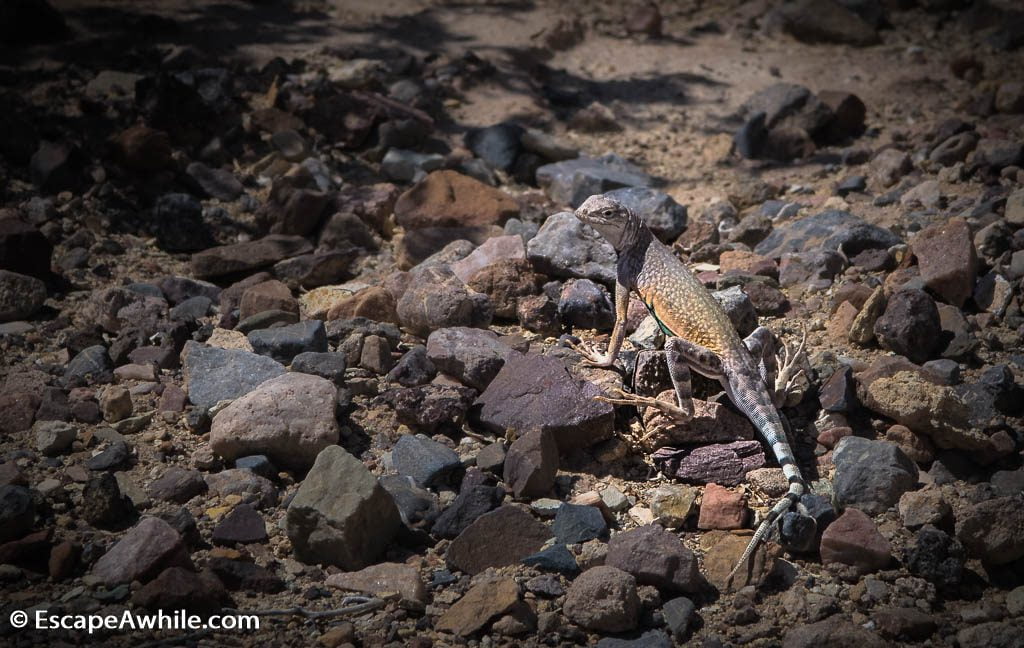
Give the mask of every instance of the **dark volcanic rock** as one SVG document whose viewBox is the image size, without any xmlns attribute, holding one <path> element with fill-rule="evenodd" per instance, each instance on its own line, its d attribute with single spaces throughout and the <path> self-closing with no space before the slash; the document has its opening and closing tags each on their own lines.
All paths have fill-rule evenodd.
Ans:
<svg viewBox="0 0 1024 648">
<path fill-rule="evenodd" d="M 220 246 L 204 250 L 193 255 L 191 263 L 192 270 L 196 277 L 206 279 L 246 273 L 270 266 L 286 258 L 312 252 L 313 247 L 304 237 L 272 234 L 263 238 L 252 241 Z"/>
<path fill-rule="evenodd" d="M 698 570 L 697 559 L 691 551 L 685 547 L 676 535 L 658 525 L 650 524 L 615 535 L 609 543 L 605 564 L 618 568 L 635 576 L 640 584 L 652 585 L 666 591 L 679 592 L 698 592 L 705 583 Z"/>
<path fill-rule="evenodd" d="M 400 474 L 412 476 L 418 485 L 425 487 L 434 487 L 444 484 L 454 472 L 462 467 L 458 454 L 446 446 L 423 435 L 403 435 L 395 445 L 392 451 L 392 460 L 395 470 Z"/>
<path fill-rule="evenodd" d="M 530 354 L 508 361 L 474 404 L 475 415 L 482 425 L 499 433 L 511 430 L 522 432 L 535 429 L 550 429 L 559 447 L 566 450 L 589 446 L 610 437 L 612 433 L 613 411 L 610 405 L 593 400 L 601 391 L 592 382 L 576 380 L 558 358 Z"/>
<path fill-rule="evenodd" d="M 639 168 L 616 154 L 610 153 L 597 158 L 580 157 L 544 165 L 538 168 L 536 172 L 537 182 L 554 201 L 576 208 L 591 195 L 604 193 L 621 187 L 646 187 L 652 183 L 652 179 Z"/>
<path fill-rule="evenodd" d="M 514 506 L 506 505 L 479 517 L 462 532 L 449 546 L 446 557 L 449 568 L 471 574 L 476 574 L 488 568 L 514 564 L 530 554 L 536 553 L 552 535 L 547 527 L 533 518 L 530 514 Z"/>
<path fill-rule="evenodd" d="M 295 324 L 284 326 L 252 331 L 247 336 L 254 352 L 258 354 L 268 356 L 283 364 L 290 364 L 297 355 L 308 352 L 326 353 L 328 349 L 326 330 L 322 321 L 318 320 L 305 320 Z"/>
<path fill-rule="evenodd" d="M 941 328 L 939 314 L 934 301 L 923 290 L 905 289 L 897 292 L 889 298 L 885 311 L 875 322 L 874 333 L 882 347 L 905 356 L 913 362 L 920 364 L 930 359 L 941 341 Z"/>
<path fill-rule="evenodd" d="M 884 441 L 874 441 L 858 437 L 849 436 L 842 439 L 837 445 L 833 455 L 836 471 L 834 482 L 835 498 L 840 507 L 850 506 L 858 508 L 870 515 L 880 514 L 898 502 L 901 495 L 915 486 L 918 476 L 918 469 L 915 463 L 907 457 L 897 445 Z"/>
</svg>

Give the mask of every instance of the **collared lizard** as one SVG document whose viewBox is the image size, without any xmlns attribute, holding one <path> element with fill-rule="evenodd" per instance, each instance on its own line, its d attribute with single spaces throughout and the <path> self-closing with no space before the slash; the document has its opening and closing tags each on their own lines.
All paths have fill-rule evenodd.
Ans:
<svg viewBox="0 0 1024 648">
<path fill-rule="evenodd" d="M 807 488 L 790 447 L 778 409 L 799 377 L 799 353 L 785 353 L 781 369 L 776 373 L 776 338 L 770 330 L 762 326 L 742 340 L 719 303 L 684 264 L 665 245 L 656 239 L 642 220 L 620 202 L 598 194 L 587 199 L 575 212 L 576 217 L 595 228 L 618 252 L 615 292 L 615 323 L 606 353 L 599 353 L 590 346 L 572 345 L 590 365 L 609 368 L 615 361 L 624 340 L 627 309 L 631 292 L 638 295 L 666 335 L 665 354 L 677 400 L 676 404 L 619 390 L 617 398 L 598 397 L 607 402 L 657 408 L 672 420 L 683 424 L 693 416 L 690 370 L 720 381 L 731 401 L 746 415 L 771 449 L 789 482 L 789 491 L 766 515 L 729 578 L 745 564 L 780 516 L 792 507 L 808 521 L 799 526 L 813 533 L 814 524 L 800 500 Z"/>
</svg>

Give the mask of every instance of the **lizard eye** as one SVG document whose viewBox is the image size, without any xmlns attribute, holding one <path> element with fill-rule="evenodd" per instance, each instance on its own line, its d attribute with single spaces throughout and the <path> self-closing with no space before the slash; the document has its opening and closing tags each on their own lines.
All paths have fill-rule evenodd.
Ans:
<svg viewBox="0 0 1024 648">
<path fill-rule="evenodd" d="M 609 218 L 613 216 L 613 210 L 609 208 L 604 210 L 603 209 L 602 215 Z"/>
</svg>

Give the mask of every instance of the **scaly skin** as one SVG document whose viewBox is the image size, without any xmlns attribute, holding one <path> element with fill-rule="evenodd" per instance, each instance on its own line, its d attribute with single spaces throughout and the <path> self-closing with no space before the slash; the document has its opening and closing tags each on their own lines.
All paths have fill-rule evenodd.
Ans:
<svg viewBox="0 0 1024 648">
<path fill-rule="evenodd" d="M 766 381 L 769 377 L 760 368 L 719 303 L 686 266 L 663 244 L 654 237 L 643 222 L 619 202 L 602 196 L 592 196 L 576 210 L 576 216 L 602 233 L 618 252 L 616 296 L 616 324 L 607 354 L 582 351 L 593 364 L 607 366 L 614 362 L 624 336 L 624 322 L 629 293 L 637 293 L 668 336 L 682 339 L 678 346 L 684 348 L 683 361 L 693 370 L 720 381 L 731 400 L 752 422 L 782 467 L 790 485 L 787 495 L 773 507 L 760 526 L 730 577 L 745 564 L 778 517 L 797 503 L 807 489 L 787 440 L 783 424 Z M 637 403 L 652 404 L 649 399 L 635 399 Z M 629 402 L 629 397 L 610 402 Z"/>
</svg>

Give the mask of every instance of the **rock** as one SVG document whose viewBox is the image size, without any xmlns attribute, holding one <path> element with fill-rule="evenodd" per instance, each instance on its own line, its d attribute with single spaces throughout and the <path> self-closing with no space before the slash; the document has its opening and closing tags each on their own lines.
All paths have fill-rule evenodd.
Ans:
<svg viewBox="0 0 1024 648">
<path fill-rule="evenodd" d="M 65 368 L 64 377 L 65 384 L 70 385 L 83 384 L 100 384 L 112 381 L 111 361 L 105 346 L 95 345 L 86 348 L 79 352 L 68 364 Z"/>
<path fill-rule="evenodd" d="M 438 370 L 479 391 L 483 391 L 504 365 L 515 353 L 509 346 L 498 338 L 497 334 L 487 330 L 462 327 L 451 327 L 434 331 L 429 335 L 426 346 L 428 358 Z"/>
<path fill-rule="evenodd" d="M 372 596 L 379 596 L 389 593 L 399 592 L 402 607 L 423 606 L 428 600 L 427 592 L 417 569 L 406 564 L 385 562 L 367 567 L 359 571 L 338 573 L 328 576 L 325 582 L 328 586 L 345 591 L 353 591 Z"/>
<path fill-rule="evenodd" d="M 955 639 L 960 648 L 1011 648 L 1020 642 L 1020 625 L 1012 621 L 992 621 L 961 629 L 955 634 Z"/>
<path fill-rule="evenodd" d="M 974 301 L 981 310 L 1001 316 L 1009 304 L 1012 297 L 1012 287 L 1005 277 L 993 271 L 986 274 L 979 279 L 973 294 Z"/>
<path fill-rule="evenodd" d="M 912 249 L 918 260 L 921 278 L 929 289 L 954 306 L 961 307 L 973 292 L 978 264 L 970 228 L 965 221 L 955 218 L 922 230 L 912 241 Z"/>
<path fill-rule="evenodd" d="M 387 375 L 388 380 L 407 387 L 422 385 L 433 379 L 437 372 L 436 367 L 430 359 L 426 347 L 418 344 L 406 352 Z"/>
<path fill-rule="evenodd" d="M 530 498 L 544 496 L 549 492 L 554 484 L 558 468 L 558 446 L 551 429 L 533 429 L 518 437 L 510 446 L 504 458 L 503 481 L 511 487 L 516 498 Z"/>
<path fill-rule="evenodd" d="M 442 538 L 455 538 L 471 524 L 482 515 L 495 509 L 500 505 L 505 493 L 503 488 L 482 485 L 467 487 L 463 486 L 455 500 L 437 517 L 431 529 L 432 535 Z"/>
<path fill-rule="evenodd" d="M 343 353 L 306 351 L 295 355 L 291 361 L 291 371 L 317 376 L 326 379 L 339 386 L 344 383 L 345 371 L 347 367 L 345 357 Z"/>
<path fill-rule="evenodd" d="M 361 569 L 369 565 L 382 553 L 402 524 L 393 500 L 361 462 L 340 447 L 331 445 L 322 450 L 288 507 L 287 516 L 287 534 L 294 547 L 296 558 L 308 563 L 323 563 L 335 565 L 349 571 Z"/>
<path fill-rule="evenodd" d="M 129 390 L 120 386 L 110 386 L 102 390 L 100 397 L 99 404 L 105 421 L 109 423 L 115 423 L 123 420 L 131 416 L 133 412 L 133 404 Z"/>
<path fill-rule="evenodd" d="M 339 429 L 335 416 L 336 386 L 322 378 L 300 373 L 288 373 L 264 382 L 217 413 L 212 422 L 210 437 L 210 447 L 216 454 L 229 460 L 252 454 L 264 454 L 277 464 L 303 469 L 311 465 L 322 450 L 338 441 Z"/>
<path fill-rule="evenodd" d="M 27 319 L 33 315 L 42 307 L 47 295 L 46 287 L 43 281 L 34 277 L 4 270 L 0 270 L 0 322 L 6 322 Z"/>
<path fill-rule="evenodd" d="M 546 429 L 551 431 L 559 448 L 569 450 L 588 446 L 612 437 L 613 411 L 610 405 L 592 400 L 601 392 L 595 384 L 575 379 L 558 358 L 530 354 L 508 360 L 474 404 L 472 414 L 486 428 L 503 435 L 507 429 L 520 432 L 536 429 Z"/>
<path fill-rule="evenodd" d="M 598 101 L 594 101 L 586 106 L 577 110 L 570 119 L 568 125 L 570 129 L 591 133 L 616 132 L 624 130 L 612 109 Z"/>
<path fill-rule="evenodd" d="M 798 129 L 812 136 L 822 130 L 833 118 L 832 110 L 807 88 L 799 85 L 786 83 L 775 83 L 755 93 L 744 102 L 741 111 L 749 116 L 764 112 L 764 127 L 771 132 L 783 129 Z"/>
<path fill-rule="evenodd" d="M 539 570 L 558 572 L 569 575 L 578 573 L 580 568 L 573 553 L 563 544 L 553 544 L 548 548 L 524 558 L 521 563 Z"/>
<path fill-rule="evenodd" d="M 783 637 L 783 645 L 787 648 L 813 648 L 825 645 L 835 648 L 882 648 L 889 645 L 870 631 L 860 626 L 850 622 L 833 617 L 817 622 L 796 626 L 788 630 Z"/>
<path fill-rule="evenodd" d="M 251 317 L 267 311 L 282 311 L 298 315 L 299 309 L 296 300 L 292 297 L 291 290 L 282 282 L 275 280 L 269 280 L 246 288 L 242 294 L 239 304 L 239 318 L 244 321 Z"/>
<path fill-rule="evenodd" d="M 455 227 L 500 225 L 510 218 L 518 216 L 519 208 L 514 200 L 499 190 L 488 186 L 474 179 L 451 170 L 440 170 L 429 173 L 424 179 L 400 196 L 395 204 L 394 211 L 397 222 L 407 229 L 417 229 L 429 227 Z"/>
<path fill-rule="evenodd" d="M 116 440 L 111 443 L 101 452 L 90 457 L 85 463 L 86 468 L 96 471 L 116 469 L 124 465 L 129 459 L 131 452 L 125 442 L 121 440 Z"/>
<path fill-rule="evenodd" d="M 963 571 L 966 559 L 964 548 L 959 542 L 942 531 L 930 525 L 926 525 L 917 532 L 915 544 L 906 551 L 906 564 L 911 573 L 935 584 L 940 591 L 947 595 L 958 592 L 963 576 Z"/>
<path fill-rule="evenodd" d="M 871 615 L 881 635 L 891 639 L 902 639 L 914 641 L 920 641 L 928 638 L 936 630 L 936 623 L 933 617 L 916 609 L 917 608 L 885 608 L 876 611 Z"/>
<path fill-rule="evenodd" d="M 574 580 L 567 593 L 563 607 L 563 612 L 569 620 L 589 630 L 601 632 L 623 632 L 634 629 L 638 622 L 640 604 L 634 577 L 614 567 L 598 566 L 586 571 Z"/>
<path fill-rule="evenodd" d="M 543 335 L 557 336 L 561 329 L 557 314 L 557 302 L 544 294 L 527 296 L 519 298 L 516 308 L 516 316 L 521 325 L 527 330 Z"/>
<path fill-rule="evenodd" d="M 218 557 L 212 557 L 206 560 L 206 567 L 214 573 L 228 589 L 251 592 L 277 593 L 285 588 L 282 580 L 268 570 L 253 563 L 244 561 Z"/>
<path fill-rule="evenodd" d="M 205 571 L 198 573 L 176 566 L 162 571 L 158 576 L 133 594 L 132 603 L 137 606 L 154 611 L 184 610 L 198 615 L 211 615 L 219 612 L 221 608 L 232 604 L 223 584 L 213 573 Z"/>
<path fill-rule="evenodd" d="M 570 205 L 574 209 L 580 205 L 591 195 L 605 193 L 614 189 L 625 187 L 644 187 L 652 185 L 652 179 L 640 169 L 616 154 L 610 153 L 597 158 L 583 156 L 540 166 L 536 172 L 537 182 L 554 202 Z"/>
<path fill-rule="evenodd" d="M 431 492 L 416 486 L 415 482 L 411 477 L 400 475 L 385 475 L 380 478 L 380 484 L 392 497 L 403 521 L 409 528 L 426 527 L 438 517 L 439 511 L 439 498 Z"/>
<path fill-rule="evenodd" d="M 660 448 L 652 455 L 652 459 L 662 472 L 676 477 L 686 482 L 699 484 L 713 482 L 727 486 L 736 485 L 742 482 L 747 472 L 765 465 L 765 457 L 760 441 L 752 440 L 688 448 Z"/>
<path fill-rule="evenodd" d="M 915 371 L 895 370 L 891 374 L 867 381 L 858 374 L 858 381 L 864 386 L 857 391 L 861 401 L 870 409 L 892 419 L 918 433 L 926 435 L 940 448 L 957 448 L 967 450 L 978 450 L 989 446 L 989 438 L 978 430 L 973 430 L 969 424 L 970 410 L 950 387 L 939 385 L 927 379 L 926 375 Z"/>
<path fill-rule="evenodd" d="M 441 169 L 444 165 L 444 157 L 435 153 L 420 153 L 409 150 L 397 148 L 389 148 L 381 162 L 381 171 L 388 179 L 403 182 L 415 182 L 422 181 L 428 173 Z"/>
<path fill-rule="evenodd" d="M 836 210 L 829 210 L 806 218 L 774 227 L 770 235 L 755 246 L 754 252 L 766 257 L 777 258 L 786 253 L 802 252 L 809 249 L 822 250 L 838 250 L 841 246 L 848 257 L 867 249 L 886 249 L 901 242 L 897 236 L 885 229 L 870 225 L 848 212 Z"/>
<path fill-rule="evenodd" d="M 951 515 L 951 508 L 944 498 L 941 490 L 934 488 L 927 488 L 917 491 L 908 491 L 901 496 L 898 505 L 898 510 L 905 527 L 912 529 L 919 528 L 927 524 L 934 525 L 941 525 Z"/>
<path fill-rule="evenodd" d="M 80 189 L 85 179 L 83 171 L 84 161 L 82 151 L 72 143 L 41 140 L 37 149 L 29 161 L 29 175 L 33 184 L 43 193 L 54 194 L 64 191 L 76 191 Z"/>
<path fill-rule="evenodd" d="M 211 197 L 224 201 L 232 201 L 241 196 L 244 191 L 243 185 L 229 170 L 220 168 L 210 168 L 201 162 L 193 161 L 186 168 L 186 173 Z"/>
<path fill-rule="evenodd" d="M 272 234 L 257 240 L 214 247 L 198 252 L 192 256 L 191 265 L 193 273 L 197 278 L 208 279 L 245 274 L 270 266 L 284 259 L 312 252 L 313 247 L 306 239 L 299 236 Z"/>
<path fill-rule="evenodd" d="M 951 166 L 964 161 L 974 149 L 978 140 L 977 134 L 973 130 L 952 135 L 939 143 L 929 154 L 929 160 L 944 166 Z"/>
<path fill-rule="evenodd" d="M 82 504 L 80 511 L 84 519 L 92 525 L 101 528 L 118 527 L 128 522 L 135 514 L 135 508 L 130 498 L 122 493 L 116 478 L 111 473 L 104 473 L 88 480 L 82 492 Z"/>
<path fill-rule="evenodd" d="M 740 335 L 745 337 L 755 330 L 758 324 L 757 315 L 754 305 L 747 293 L 739 286 L 734 286 L 724 290 L 712 291 L 712 295 L 719 303 Z"/>
<path fill-rule="evenodd" d="M 177 467 L 173 467 L 168 470 L 158 479 L 149 485 L 148 492 L 149 496 L 157 500 L 171 501 L 184 504 L 194 497 L 206 492 L 207 486 L 202 474 L 194 470 L 188 470 Z"/>
<path fill-rule="evenodd" d="M 52 244 L 33 226 L 15 217 L 0 217 L 0 268 L 16 273 L 43 279 L 50 277 L 51 271 Z"/>
<path fill-rule="evenodd" d="M 851 508 L 847 510 L 829 526 L 825 530 L 822 536 L 820 549 L 823 562 L 837 562 L 853 566 L 861 573 L 869 573 L 887 567 L 892 558 L 892 546 L 880 533 L 872 520 L 860 510 Z"/>
<path fill-rule="evenodd" d="M 181 355 L 187 390 L 190 402 L 198 407 L 208 409 L 221 400 L 233 400 L 245 395 L 266 381 L 284 374 L 286 370 L 281 364 L 269 358 L 245 351 L 215 348 L 190 341 L 185 344 Z"/>
<path fill-rule="evenodd" d="M 712 482 L 707 484 L 704 490 L 697 527 L 702 530 L 715 529 L 739 529 L 744 527 L 748 516 L 748 512 L 743 494 L 735 493 Z"/>
<path fill-rule="evenodd" d="M 60 421 L 38 421 L 31 426 L 37 450 L 44 455 L 52 457 L 61 454 L 70 448 L 77 436 L 77 428 L 73 425 Z"/>
<path fill-rule="evenodd" d="M 191 568 L 192 566 L 180 535 L 168 524 L 159 518 L 151 517 L 144 517 L 105 553 L 93 566 L 92 575 L 100 582 L 108 586 L 137 581 L 145 582 L 153 578 L 166 568 L 173 567 Z"/>
<path fill-rule="evenodd" d="M 676 529 L 683 526 L 688 518 L 694 511 L 696 499 L 699 492 L 696 488 L 678 484 L 666 484 L 647 492 L 646 498 L 656 522 L 663 527 Z M 603 498 L 610 488 L 601 493 Z M 628 505 L 628 500 L 622 506 Z M 616 509 L 609 505 L 612 510 Z"/>
<path fill-rule="evenodd" d="M 1006 167 L 1018 164 L 1024 157 L 1024 145 L 1010 140 L 983 138 L 978 141 L 974 154 L 973 161 L 975 165 L 988 166 L 994 171 L 999 171 Z"/>
<path fill-rule="evenodd" d="M 586 278 L 611 286 L 615 277 L 616 253 L 610 244 L 592 228 L 576 218 L 572 212 L 560 212 L 546 218 L 536 236 L 527 243 L 527 255 L 538 271 L 553 277 L 566 278 Z"/>
<path fill-rule="evenodd" d="M 16 485 L 0 486 L 0 543 L 18 539 L 22 537 L 31 530 L 35 520 L 35 508 L 30 491 L 26 488 Z"/>
<path fill-rule="evenodd" d="M 608 526 L 599 508 L 590 506 L 563 503 L 559 508 L 551 528 L 557 543 L 566 544 L 580 543 L 607 536 Z"/>
<path fill-rule="evenodd" d="M 479 271 L 493 264 L 501 261 L 526 258 L 526 249 L 521 236 L 517 235 L 507 235 L 489 238 L 465 257 L 451 264 L 451 269 L 455 275 L 465 283 L 469 283 L 471 278 Z"/>
<path fill-rule="evenodd" d="M 687 219 L 687 207 L 678 204 L 675 200 L 665 193 L 645 187 L 627 187 L 607 192 L 605 196 L 619 201 L 641 218 L 659 240 L 667 243 L 676 239 L 686 227 Z"/>
<path fill-rule="evenodd" d="M 411 476 L 421 487 L 434 487 L 447 483 L 454 472 L 462 467 L 458 454 L 449 448 L 423 435 L 403 435 L 395 445 L 392 451 L 392 460 L 395 470 L 400 474 Z"/>
<path fill-rule="evenodd" d="M 490 567 L 499 567 L 516 563 L 525 557 L 537 552 L 552 535 L 548 528 L 523 510 L 511 505 L 506 505 L 480 516 L 452 541 L 446 553 L 446 561 L 449 568 L 473 575 L 477 574 Z"/>
<path fill-rule="evenodd" d="M 249 333 L 247 337 L 255 353 L 268 356 L 283 364 L 290 364 L 298 354 L 307 352 L 316 353 L 326 353 L 328 349 L 326 331 L 323 322 L 319 320 L 306 320 L 295 324 L 253 331 Z"/>
<path fill-rule="evenodd" d="M 470 129 L 465 136 L 465 144 L 477 157 L 482 159 L 492 167 L 506 171 L 511 169 L 522 149 L 520 139 L 524 133 L 524 129 L 516 124 L 508 123 L 503 123 L 483 128 Z"/>
<path fill-rule="evenodd" d="M 662 608 L 662 614 L 665 620 L 667 628 L 671 633 L 674 638 L 680 641 L 684 639 L 688 631 L 690 625 L 694 618 L 695 604 L 689 599 L 685 597 L 677 597 L 665 602 Z"/>
<path fill-rule="evenodd" d="M 436 384 L 429 384 L 411 388 L 390 390 L 382 395 L 383 400 L 393 407 L 398 421 L 426 433 L 432 433 L 440 429 L 460 426 L 466 413 L 477 392 L 470 388 L 460 386 Z"/>
<path fill-rule="evenodd" d="M 493 315 L 493 307 L 485 295 L 471 291 L 445 266 L 431 266 L 411 274 L 409 286 L 398 301 L 397 314 L 403 326 L 419 336 L 428 336 L 432 331 L 448 327 L 487 327 Z"/>
<path fill-rule="evenodd" d="M 609 541 L 605 564 L 633 575 L 641 585 L 652 585 L 664 591 L 696 593 L 705 585 L 698 570 L 697 559 L 691 551 L 683 545 L 678 536 L 657 525 L 650 524 L 619 533 Z"/>
<path fill-rule="evenodd" d="M 265 523 L 262 517 L 251 505 L 243 503 L 237 506 L 221 519 L 213 530 L 211 538 L 215 544 L 224 545 L 247 544 L 266 541 L 268 536 Z"/>
<path fill-rule="evenodd" d="M 1007 197 L 1004 211 L 1004 217 L 1007 223 L 1016 227 L 1024 226 L 1024 189 L 1018 189 L 1012 193 Z"/>
<path fill-rule="evenodd" d="M 862 510 L 869 515 L 878 515 L 897 503 L 903 493 L 913 488 L 918 479 L 918 467 L 896 445 L 885 441 L 874 441 L 858 437 L 848 436 L 839 441 L 832 455 L 836 470 L 833 486 L 838 506 L 851 506 Z"/>
<path fill-rule="evenodd" d="M 215 243 L 210 229 L 203 219 L 202 205 L 192 196 L 182 193 L 170 193 L 159 197 L 153 207 L 151 227 L 161 248 L 171 252 L 195 252 L 204 249 Z"/>
<path fill-rule="evenodd" d="M 957 512 L 956 529 L 956 537 L 962 543 L 972 557 L 976 557 L 991 565 L 1001 565 L 1010 563 L 1024 556 L 1024 513 L 1016 497 L 999 497 L 977 503 Z"/>
<path fill-rule="evenodd" d="M 560 295 L 558 306 L 558 317 L 565 324 L 575 328 L 590 329 L 607 329 L 613 326 L 615 313 L 609 293 L 604 287 L 587 279 L 570 279 L 564 283 Z"/>
<path fill-rule="evenodd" d="M 908 154 L 890 147 L 879 152 L 872 160 L 870 164 L 872 177 L 880 187 L 887 188 L 894 185 L 913 168 Z"/>
<path fill-rule="evenodd" d="M 467 286 L 473 290 L 487 295 L 493 304 L 495 317 L 516 319 L 518 299 L 536 294 L 541 283 L 542 276 L 534 272 L 531 263 L 524 259 L 512 259 L 493 263 L 474 273 L 467 282 Z"/>
<path fill-rule="evenodd" d="M 874 27 L 844 5 L 834 0 L 803 0 L 791 5 L 786 5 L 778 10 L 783 29 L 798 40 L 809 43 L 838 43 L 859 46 L 873 45 L 880 41 L 878 34 Z"/>
<path fill-rule="evenodd" d="M 465 595 L 443 613 L 435 625 L 435 631 L 450 632 L 460 636 L 468 636 L 483 628 L 492 618 L 510 611 L 519 603 L 519 588 L 515 581 L 510 578 L 502 578 L 498 580 L 482 582 L 471 587 Z"/>
</svg>

